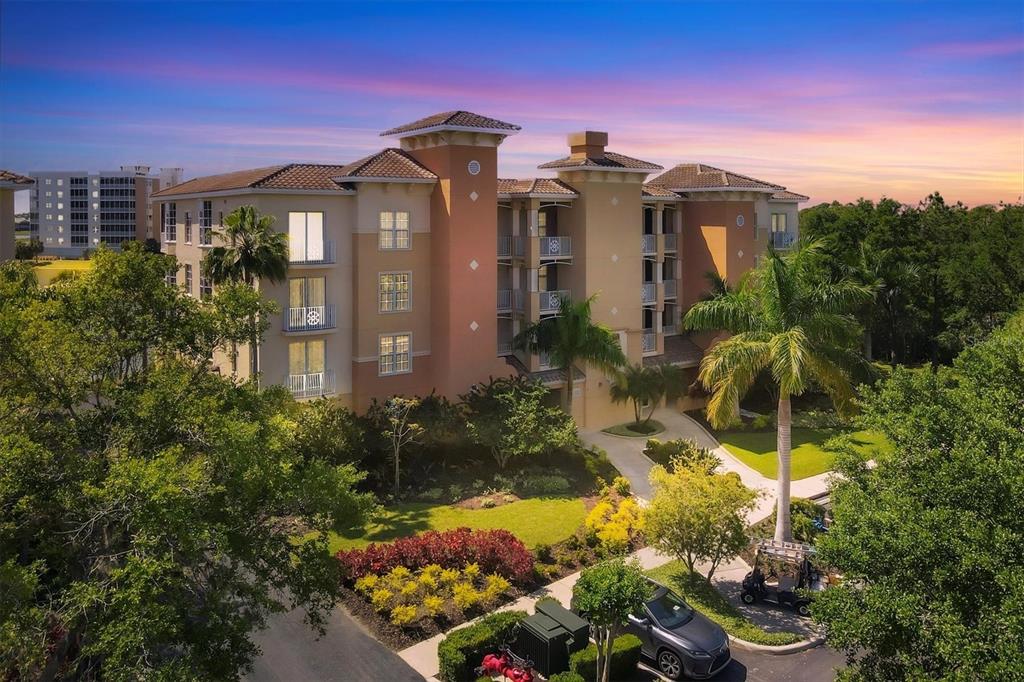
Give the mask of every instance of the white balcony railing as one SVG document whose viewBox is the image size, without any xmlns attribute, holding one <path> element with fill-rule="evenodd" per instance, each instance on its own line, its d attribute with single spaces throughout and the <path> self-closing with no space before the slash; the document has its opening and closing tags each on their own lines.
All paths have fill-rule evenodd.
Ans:
<svg viewBox="0 0 1024 682">
<path fill-rule="evenodd" d="M 335 394 L 335 379 L 333 371 L 325 371 L 320 373 L 292 374 L 288 376 L 288 387 L 293 396 L 298 399 L 318 397 Z"/>
<path fill-rule="evenodd" d="M 643 330 L 641 341 L 641 348 L 643 353 L 652 353 L 656 351 L 656 333 L 652 330 Z"/>
<path fill-rule="evenodd" d="M 541 258 L 552 258 L 567 257 L 572 255 L 572 246 L 570 237 L 560 236 L 546 236 L 539 238 L 539 254 Z"/>
<path fill-rule="evenodd" d="M 570 299 L 570 290 L 555 290 L 553 291 L 545 291 L 539 292 L 539 308 L 541 313 L 555 313 L 559 311 L 561 299 Z"/>
<path fill-rule="evenodd" d="M 664 238 L 665 252 L 673 252 L 677 251 L 677 239 L 678 235 L 674 233 L 665 233 Z"/>
<path fill-rule="evenodd" d="M 332 303 L 327 305 L 289 308 L 285 311 L 284 325 L 285 331 L 310 331 L 336 328 L 336 320 L 335 307 Z"/>
<path fill-rule="evenodd" d="M 511 340 L 499 340 L 497 343 L 497 356 L 505 356 L 513 354 L 513 345 Z"/>
<path fill-rule="evenodd" d="M 512 289 L 499 289 L 497 292 L 497 302 L 496 302 L 498 311 L 510 311 L 512 308 Z"/>
<path fill-rule="evenodd" d="M 294 265 L 308 264 L 308 265 L 331 264 L 336 263 L 336 256 L 335 243 L 329 240 L 318 243 L 311 242 L 306 244 L 304 249 L 300 248 L 292 248 L 290 255 L 289 262 Z"/>
<path fill-rule="evenodd" d="M 642 254 L 646 255 L 655 254 L 657 251 L 657 242 L 656 235 L 652 234 L 642 234 Z"/>
<path fill-rule="evenodd" d="M 540 353 L 538 357 L 539 361 L 539 370 L 545 370 L 554 369 L 550 358 L 548 354 L 544 353 Z"/>
<path fill-rule="evenodd" d="M 677 280 L 673 279 L 664 281 L 664 295 L 666 299 L 671 298 L 676 298 L 677 294 Z"/>
<path fill-rule="evenodd" d="M 796 235 L 791 232 L 773 232 L 771 235 L 771 242 L 773 247 L 777 249 L 788 249 L 792 247 L 796 240 Z"/>
<path fill-rule="evenodd" d="M 645 282 L 642 284 L 641 299 L 643 304 L 655 304 L 657 299 L 656 288 L 656 284 L 653 282 Z"/>
<path fill-rule="evenodd" d="M 512 235 L 498 235 L 497 240 L 497 258 L 510 258 L 512 254 L 512 247 L 513 239 Z"/>
</svg>

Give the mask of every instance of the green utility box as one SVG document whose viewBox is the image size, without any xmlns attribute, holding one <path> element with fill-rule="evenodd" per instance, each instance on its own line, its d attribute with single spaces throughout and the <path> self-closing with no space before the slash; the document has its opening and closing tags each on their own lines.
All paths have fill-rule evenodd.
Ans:
<svg viewBox="0 0 1024 682">
<path fill-rule="evenodd" d="M 585 621 L 558 604 L 546 601 L 538 605 L 536 613 L 521 622 L 514 649 L 517 655 L 528 658 L 533 661 L 535 669 L 546 677 L 569 669 L 569 658 L 572 653 L 583 649 L 589 644 L 589 624 Z"/>
</svg>

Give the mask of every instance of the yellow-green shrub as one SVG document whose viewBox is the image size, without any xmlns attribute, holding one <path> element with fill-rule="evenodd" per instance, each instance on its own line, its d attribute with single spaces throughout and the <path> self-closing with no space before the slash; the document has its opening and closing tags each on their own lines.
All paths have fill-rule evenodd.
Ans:
<svg viewBox="0 0 1024 682">
<path fill-rule="evenodd" d="M 464 567 L 463 573 L 466 578 L 470 580 L 475 580 L 480 574 L 480 566 L 476 563 L 469 563 Z"/>
<path fill-rule="evenodd" d="M 388 608 L 393 597 L 393 593 L 387 589 L 381 588 L 373 591 L 371 595 L 371 604 L 376 611 L 383 611 Z"/>
<path fill-rule="evenodd" d="M 354 587 L 356 591 L 368 596 L 377 588 L 380 579 L 378 575 L 374 574 L 368 574 L 356 580 L 354 584 Z"/>
<path fill-rule="evenodd" d="M 478 590 L 470 583 L 460 582 L 453 587 L 452 594 L 452 598 L 455 606 L 461 610 L 465 610 L 479 603 L 481 596 Z"/>
<path fill-rule="evenodd" d="M 393 624 L 400 626 L 404 626 L 413 622 L 416 618 L 417 611 L 416 607 L 409 605 L 400 605 L 392 608 L 390 619 Z"/>
<path fill-rule="evenodd" d="M 486 602 L 493 603 L 510 589 L 510 582 L 498 574 L 491 574 L 486 577 L 482 598 Z"/>
<path fill-rule="evenodd" d="M 441 614 L 443 610 L 445 601 L 442 597 L 434 595 L 429 595 L 423 598 L 423 606 L 426 613 L 429 617 L 433 618 Z"/>
<path fill-rule="evenodd" d="M 416 595 L 418 591 L 419 587 L 417 581 L 413 580 L 409 580 L 401 586 L 400 593 L 401 597 L 410 597 Z"/>
<path fill-rule="evenodd" d="M 460 572 L 455 569 L 443 569 L 439 575 L 439 579 L 442 584 L 451 585 L 460 579 Z"/>
</svg>

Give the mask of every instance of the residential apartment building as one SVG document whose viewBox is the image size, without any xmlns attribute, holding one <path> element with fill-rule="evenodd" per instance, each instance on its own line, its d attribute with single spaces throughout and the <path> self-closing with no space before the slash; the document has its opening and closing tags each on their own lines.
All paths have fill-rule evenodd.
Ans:
<svg viewBox="0 0 1024 682">
<path fill-rule="evenodd" d="M 399 144 L 348 165 L 290 164 L 189 180 L 153 196 L 165 250 L 181 263 L 176 280 L 188 294 L 201 296 L 212 291 L 199 266 L 225 216 L 241 205 L 253 205 L 289 235 L 290 263 L 287 283 L 260 283 L 260 290 L 282 306 L 257 353 L 263 382 L 287 385 L 297 397 L 335 396 L 359 410 L 390 395 L 439 393 L 453 398 L 492 376 L 527 374 L 556 389 L 566 378 L 543 357 L 512 348 L 512 337 L 530 323 L 557 314 L 560 297 L 577 299 L 594 295 L 594 317 L 616 331 L 629 361 L 651 364 L 669 362 L 695 369 L 708 339 L 692 338 L 679 330 L 680 315 L 706 291 L 705 271 L 714 270 L 732 281 L 751 267 L 770 239 L 780 248 L 789 248 L 797 237 L 796 206 L 807 197 L 786 192 L 781 186 L 700 164 L 682 164 L 664 173 L 661 166 L 607 150 L 608 133 L 590 131 L 570 135 L 568 155 L 540 166 L 556 177 L 515 180 L 497 178 L 498 147 L 519 126 L 460 110 L 435 115 L 384 132 Z M 596 368 L 579 367 L 573 377 L 574 414 L 581 424 L 596 426 L 624 419 L 628 411 L 608 400 L 609 378 Z M 220 371 L 247 375 L 250 361 L 244 348 L 235 363 L 219 358 Z"/>
<path fill-rule="evenodd" d="M 20 175 L 11 171 L 0 169 L 0 262 L 15 259 L 15 192 L 30 189 L 34 181 L 29 177 Z"/>
<path fill-rule="evenodd" d="M 48 171 L 30 173 L 35 182 L 30 201 L 30 222 L 31 236 L 42 241 L 45 254 L 66 257 L 81 257 L 85 250 L 97 247 L 101 243 L 117 249 L 124 240 L 142 241 L 157 237 L 158 230 L 154 230 L 151 197 L 156 191 L 180 183 L 182 168 L 163 168 L 156 174 L 150 174 L 149 166 L 122 166 L 119 171 Z"/>
</svg>

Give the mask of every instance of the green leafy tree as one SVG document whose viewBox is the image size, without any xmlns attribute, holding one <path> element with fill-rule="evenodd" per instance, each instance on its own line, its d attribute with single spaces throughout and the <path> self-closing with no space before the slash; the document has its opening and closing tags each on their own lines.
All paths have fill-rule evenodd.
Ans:
<svg viewBox="0 0 1024 682">
<path fill-rule="evenodd" d="M 500 469 L 504 470 L 510 461 L 540 455 L 576 443 L 576 427 L 571 417 L 560 410 L 546 405 L 548 390 L 540 383 L 518 377 L 493 379 L 487 384 L 476 384 L 470 392 L 460 397 L 466 407 L 468 431 L 471 439 L 490 451 Z"/>
<path fill-rule="evenodd" d="M 1024 680 L 1024 621 L 1020 605 L 1024 602 L 1024 366 L 1024 312 L 984 342 L 962 352 L 951 367 L 941 367 L 937 373 L 897 368 L 892 377 L 864 395 L 860 426 L 881 431 L 892 445 L 891 451 L 873 453 L 873 468 L 852 448 L 839 458 L 842 479 L 835 481 L 830 496 L 834 518 L 828 532 L 817 537 L 818 557 L 843 575 L 845 582 L 818 595 L 811 612 L 827 629 L 830 645 L 848 654 L 847 680 Z"/>
<path fill-rule="evenodd" d="M 202 273 L 214 284 L 229 282 L 242 283 L 253 288 L 258 280 L 273 284 L 284 281 L 287 276 L 289 261 L 287 235 L 273 230 L 274 217 L 270 215 L 261 215 L 255 207 L 247 205 L 237 208 L 224 218 L 223 232 L 213 232 L 214 236 L 219 237 L 224 243 L 208 250 L 201 264 Z M 252 373 L 258 374 L 258 339 L 254 337 L 249 339 Z"/>
<path fill-rule="evenodd" d="M 561 369 L 566 377 L 562 395 L 562 407 L 568 415 L 572 413 L 572 378 L 575 366 L 580 363 L 587 363 L 607 372 L 613 372 L 627 363 L 615 333 L 607 327 L 594 321 L 592 315 L 593 296 L 581 301 L 573 301 L 566 297 L 561 299 L 558 315 L 535 322 L 519 333 L 514 340 L 515 347 L 532 352 L 546 353 L 555 367 Z"/>
<path fill-rule="evenodd" d="M 842 413 L 852 409 L 854 374 L 868 369 L 860 355 L 853 351 L 860 337 L 860 328 L 851 312 L 870 298 L 874 290 L 851 280 L 823 278 L 819 267 L 820 245 L 809 243 L 782 257 L 770 247 L 761 265 L 747 274 L 736 291 L 696 303 L 684 317 L 684 326 L 696 330 L 727 330 L 733 335 L 711 347 L 700 364 L 699 379 L 711 393 L 706 411 L 712 425 L 721 429 L 734 421 L 740 398 L 746 394 L 761 373 L 767 371 L 778 388 L 778 459 L 776 540 L 792 540 L 790 518 L 791 396 L 800 395 L 814 385 L 825 390 Z"/>
<path fill-rule="evenodd" d="M 699 463 L 691 468 L 680 462 L 670 472 L 660 465 L 654 467 L 649 475 L 655 493 L 645 512 L 645 534 L 656 548 L 685 562 L 690 572 L 695 573 L 697 562 L 708 562 L 707 578 L 709 582 L 721 561 L 733 558 L 749 544 L 746 515 L 753 510 L 758 496 L 757 492 L 746 487 L 735 473 L 715 474 Z"/>
<path fill-rule="evenodd" d="M 919 271 L 916 264 L 896 261 L 890 249 L 874 250 L 861 241 L 856 253 L 856 260 L 847 270 L 850 278 L 874 290 L 875 298 L 862 306 L 861 318 L 864 329 L 864 354 L 866 359 L 873 360 L 873 327 L 875 318 L 881 318 L 889 331 L 891 343 L 890 352 L 890 363 L 895 367 L 898 347 L 905 346 L 904 333 L 900 328 L 900 321 L 904 316 L 908 287 L 918 279 Z"/>
<path fill-rule="evenodd" d="M 303 404 L 297 404 L 298 414 L 296 418 L 296 443 L 301 453 L 308 457 L 318 457 L 333 464 L 358 463 L 366 456 L 367 448 L 364 428 L 354 412 L 335 400 L 322 398 Z"/>
<path fill-rule="evenodd" d="M 384 403 L 383 407 L 384 423 L 382 434 L 389 446 L 389 452 L 393 465 L 393 495 L 396 500 L 400 498 L 401 455 L 403 450 L 415 443 L 422 437 L 423 429 L 419 423 L 413 421 L 413 416 L 420 405 L 420 400 L 416 398 L 407 398 L 400 396 L 394 396 Z"/>
<path fill-rule="evenodd" d="M 280 389 L 257 391 L 251 383 L 238 384 L 207 370 L 213 353 L 263 330 L 248 326 L 268 307 L 251 288 L 227 284 L 204 306 L 164 281 L 176 267 L 173 257 L 148 253 L 132 242 L 119 254 L 100 247 L 88 275 L 42 290 L 11 266 L 0 267 L 0 666 L 4 679 L 237 679 L 258 652 L 250 634 L 266 625 L 267 616 L 290 606 L 304 606 L 313 625 L 320 626 L 338 596 L 339 568 L 327 550 L 327 531 L 337 523 L 359 523 L 373 500 L 353 491 L 361 475 L 349 465 L 335 466 L 297 448 L 290 395 Z M 294 545 L 282 521 L 287 516 L 316 532 L 308 543 Z"/>
<path fill-rule="evenodd" d="M 33 260 L 44 251 L 44 244 L 37 238 L 31 238 L 28 240 L 17 240 L 15 247 L 15 258 L 18 260 Z"/>
<path fill-rule="evenodd" d="M 637 613 L 649 596 L 649 585 L 638 562 L 627 562 L 621 558 L 603 562 L 583 570 L 573 588 L 572 604 L 575 608 L 585 613 L 592 626 L 592 636 L 596 643 L 598 653 L 596 682 L 608 682 L 613 644 L 616 638 L 625 632 L 629 615 Z"/>
</svg>

